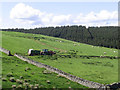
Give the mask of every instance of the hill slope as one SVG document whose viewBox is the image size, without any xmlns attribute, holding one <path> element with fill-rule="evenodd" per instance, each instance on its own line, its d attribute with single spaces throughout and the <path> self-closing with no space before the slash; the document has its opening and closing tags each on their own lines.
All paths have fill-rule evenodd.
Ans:
<svg viewBox="0 0 120 90">
<path fill-rule="evenodd" d="M 120 48 L 118 44 L 119 39 L 118 34 L 118 28 L 120 28 L 116 26 L 112 26 L 96 27 L 90 27 L 86 28 L 85 26 L 80 26 L 74 25 L 72 26 L 68 26 L 52 27 L 44 27 L 32 29 L 16 29 L 18 28 L 14 29 L 1 29 L 4 31 L 11 31 L 20 32 L 29 33 L 40 34 L 56 37 L 63 38 L 69 40 L 75 41 L 88 44 L 98 46 L 102 46 L 110 48 L 118 48 L 116 49 Z"/>
<path fill-rule="evenodd" d="M 12 85 L 16 85 L 17 88 L 31 88 L 33 85 L 33 88 L 37 87 L 38 88 L 69 88 L 69 87 L 73 88 L 77 87 L 75 88 L 87 88 L 84 86 L 80 85 L 65 78 L 57 76 L 57 74 L 50 72 L 43 68 L 40 68 L 28 63 L 21 60 L 17 58 L 12 56 L 8 56 L 4 54 L 2 54 L 2 80 L 3 80 L 2 84 L 2 88 L 5 89 L 12 88 Z M 12 81 L 9 79 L 14 78 L 15 81 Z"/>
<path fill-rule="evenodd" d="M 22 55 L 26 55 L 27 57 L 27 53 L 28 49 L 38 49 L 38 50 L 47 48 L 48 49 L 56 51 L 60 51 L 62 53 L 58 53 L 58 54 L 51 57 L 47 56 L 44 57 L 40 56 L 34 56 L 28 57 L 37 61 L 50 65 L 66 72 L 80 77 L 84 79 L 91 80 L 96 82 L 103 83 L 103 84 L 117 82 L 118 80 L 118 61 L 117 59 L 113 59 L 105 58 L 106 59 L 100 58 L 92 58 L 76 57 L 70 56 L 72 57 L 59 57 L 59 54 L 65 55 L 69 53 L 66 53 L 71 51 L 69 50 L 73 50 L 78 51 L 77 55 L 97 56 L 102 56 L 100 55 L 109 56 L 118 56 L 118 50 L 116 49 L 112 49 L 103 47 L 99 47 L 85 44 L 80 43 L 62 39 L 58 38 L 51 37 L 38 34 L 31 34 L 23 33 L 2 31 L 2 47 L 9 50 L 14 54 L 14 53 L 18 53 Z"/>
<path fill-rule="evenodd" d="M 104 55 L 104 52 L 106 52 L 105 56 L 118 56 L 118 50 L 116 49 L 111 49 L 103 47 L 99 47 L 85 44 L 83 44 L 76 42 L 71 41 L 63 39 L 51 37 L 50 36 L 46 36 L 38 34 L 32 34 L 13 32 L 6 32 L 8 31 L 4 32 L 3 30 L 2 35 L 2 47 L 7 49 L 13 52 L 14 53 L 22 53 L 27 54 L 28 49 L 32 48 L 35 49 L 40 49 L 47 48 L 52 50 L 61 51 L 67 51 L 74 50 L 78 51 L 77 55 L 92 55 L 99 56 Z"/>
</svg>

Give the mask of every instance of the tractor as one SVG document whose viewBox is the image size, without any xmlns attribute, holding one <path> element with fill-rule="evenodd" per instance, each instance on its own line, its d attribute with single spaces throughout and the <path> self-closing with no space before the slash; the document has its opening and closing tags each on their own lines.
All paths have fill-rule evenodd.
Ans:
<svg viewBox="0 0 120 90">
<path fill-rule="evenodd" d="M 42 51 L 38 50 L 29 49 L 28 52 L 29 57 L 30 56 L 39 55 L 51 55 L 56 54 L 56 53 L 52 51 L 48 51 L 48 49 L 42 49 Z"/>
<path fill-rule="evenodd" d="M 48 49 L 41 49 L 43 50 L 39 53 L 42 55 L 51 55 L 56 54 L 56 53 L 52 51 L 48 51 Z"/>
</svg>

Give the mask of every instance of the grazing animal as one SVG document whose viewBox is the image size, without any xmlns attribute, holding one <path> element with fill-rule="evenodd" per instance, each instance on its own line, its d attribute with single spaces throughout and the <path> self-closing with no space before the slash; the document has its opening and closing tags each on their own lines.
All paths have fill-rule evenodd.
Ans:
<svg viewBox="0 0 120 90">
<path fill-rule="evenodd" d="M 106 52 L 103 53 L 106 54 Z"/>
</svg>

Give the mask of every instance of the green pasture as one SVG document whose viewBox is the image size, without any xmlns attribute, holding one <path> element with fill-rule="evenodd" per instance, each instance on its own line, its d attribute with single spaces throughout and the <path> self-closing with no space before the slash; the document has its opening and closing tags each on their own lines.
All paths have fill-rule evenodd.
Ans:
<svg viewBox="0 0 120 90">
<path fill-rule="evenodd" d="M 42 57 L 40 56 L 30 56 L 28 57 L 34 60 L 45 64 L 50 65 L 64 71 L 65 72 L 69 73 L 73 75 L 75 75 L 81 78 L 92 81 L 104 84 L 110 84 L 114 82 L 118 82 L 118 60 L 116 59 L 110 59 L 104 58 L 106 59 L 100 58 L 84 58 L 70 57 L 72 58 L 66 57 L 60 57 L 54 58 L 54 56 L 51 57 L 47 56 Z"/>
<path fill-rule="evenodd" d="M 36 49 L 38 50 L 47 48 L 48 49 L 56 51 L 66 52 L 71 50 L 75 50 L 78 51 L 77 55 L 86 55 L 101 56 L 101 55 L 108 56 L 118 56 L 118 51 L 117 49 L 113 49 L 112 47 L 112 49 L 103 47 L 94 46 L 80 43 L 76 42 L 63 39 L 59 38 L 49 37 L 51 36 L 46 36 L 38 34 L 30 34 L 26 33 L 14 32 L 2 31 L 2 47 L 7 49 L 11 51 L 13 52 L 11 53 L 16 53 L 27 54 L 29 48 L 30 49 Z"/>
<path fill-rule="evenodd" d="M 35 50 L 47 49 L 55 51 L 59 51 L 61 52 L 56 54 L 58 55 L 53 55 L 52 57 L 48 56 L 29 56 L 29 58 L 31 58 L 36 61 L 44 63 L 48 65 L 50 65 L 73 75 L 75 75 L 81 77 L 81 78 L 97 82 L 104 84 L 108 84 L 119 81 L 118 80 L 118 59 L 100 58 L 93 58 L 67 57 L 59 57 L 60 54 L 68 54 L 69 51 L 72 50 L 78 51 L 77 54 L 78 55 L 98 56 L 118 56 L 118 51 L 117 49 L 109 48 L 94 46 L 76 42 L 63 39 L 59 38 L 52 37 L 38 34 L 32 34 L 26 33 L 14 32 L 2 31 L 2 47 L 12 52 L 12 54 L 17 53 L 27 56 L 28 49 L 37 49 Z"/>
<path fill-rule="evenodd" d="M 54 73 L 48 71 L 43 68 L 40 68 L 28 63 L 21 60 L 13 56 L 8 56 L 4 54 L 2 54 L 2 78 L 1 77 L 0 79 L 2 79 L 2 84 L 3 89 L 8 88 L 12 88 L 13 84 L 14 86 L 15 84 L 16 88 L 88 88 L 77 83 L 71 81 L 65 78 L 61 77 Z"/>
</svg>

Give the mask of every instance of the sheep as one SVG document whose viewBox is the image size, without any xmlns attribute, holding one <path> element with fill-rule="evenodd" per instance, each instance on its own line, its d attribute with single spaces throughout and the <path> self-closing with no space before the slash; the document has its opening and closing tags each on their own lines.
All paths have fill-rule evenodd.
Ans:
<svg viewBox="0 0 120 90">
<path fill-rule="evenodd" d="M 103 53 L 106 54 L 106 52 Z"/>
<path fill-rule="evenodd" d="M 115 50 L 114 53 L 116 52 Z"/>
</svg>

